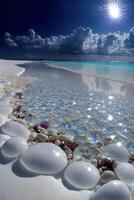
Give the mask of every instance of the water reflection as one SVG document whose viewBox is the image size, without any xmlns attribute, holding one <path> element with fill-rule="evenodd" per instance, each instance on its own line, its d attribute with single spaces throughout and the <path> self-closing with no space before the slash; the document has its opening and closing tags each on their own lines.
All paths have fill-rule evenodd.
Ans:
<svg viewBox="0 0 134 200">
<path fill-rule="evenodd" d="M 110 95 L 109 98 L 109 100 L 112 100 L 111 94 L 119 97 L 123 97 L 126 100 L 132 103 L 134 103 L 134 85 L 133 83 L 129 83 L 121 81 L 117 81 L 104 78 L 82 75 L 83 82 L 86 84 L 90 91 L 90 89 L 91 89 L 99 91 L 104 92 Z"/>
<path fill-rule="evenodd" d="M 35 117 L 28 117 L 26 120 L 31 123 L 35 123 L 39 122 L 43 120 L 50 122 L 52 128 L 56 129 L 59 131 L 61 131 L 69 137 L 74 140 L 81 144 L 87 142 L 94 143 L 104 139 L 103 138 L 110 135 L 114 135 L 124 142 L 129 142 L 133 138 L 134 130 L 134 105 L 132 104 L 134 99 L 134 86 L 125 82 L 114 81 L 98 77 L 91 76 L 72 72 L 45 66 L 45 68 L 41 65 L 34 63 L 26 65 L 26 71 L 25 75 L 38 76 L 39 78 L 38 82 L 29 87 L 25 93 L 25 97 L 22 101 L 23 106 L 24 104 L 25 109 L 34 114 Z"/>
</svg>

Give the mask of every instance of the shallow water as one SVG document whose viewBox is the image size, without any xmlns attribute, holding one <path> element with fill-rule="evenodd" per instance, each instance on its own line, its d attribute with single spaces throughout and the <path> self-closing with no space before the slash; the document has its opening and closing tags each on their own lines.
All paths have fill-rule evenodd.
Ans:
<svg viewBox="0 0 134 200">
<path fill-rule="evenodd" d="M 90 74 L 104 77 L 116 80 L 120 80 L 128 82 L 133 82 L 134 84 L 134 63 L 132 62 L 128 62 L 110 61 L 47 61 L 43 63 L 50 65 L 54 67 L 58 67 L 64 69 L 85 73 L 89 73 Z"/>
<path fill-rule="evenodd" d="M 31 64 L 26 66 L 26 70 L 25 75 L 37 76 L 39 79 L 27 89 L 25 93 L 25 98 L 21 101 L 25 109 L 34 114 L 34 117 L 28 117 L 26 120 L 31 123 L 34 124 L 45 120 L 50 122 L 51 128 L 61 131 L 69 137 L 79 143 L 84 143 L 87 141 L 94 143 L 101 141 L 107 136 L 113 134 L 117 136 L 117 140 L 123 141 L 127 145 L 129 149 L 134 149 L 134 105 L 125 100 L 125 98 L 120 96 L 117 92 L 113 94 L 113 90 L 108 92 L 104 92 L 104 90 L 96 89 L 94 87 L 93 81 L 87 84 L 91 78 L 87 79 L 80 74 L 73 73 L 71 72 L 42 65 L 43 64 Z M 116 82 L 113 86 L 117 89 L 118 85 Z M 104 84 L 105 86 L 107 82 L 105 80 Z M 119 84 L 120 87 L 123 86 Z"/>
</svg>

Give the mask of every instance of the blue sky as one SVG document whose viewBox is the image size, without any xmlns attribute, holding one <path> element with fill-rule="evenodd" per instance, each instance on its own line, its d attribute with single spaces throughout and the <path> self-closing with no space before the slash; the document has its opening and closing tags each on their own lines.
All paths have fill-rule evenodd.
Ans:
<svg viewBox="0 0 134 200">
<path fill-rule="evenodd" d="M 1 38 L 1 46 L 0 50 L 8 48 L 8 52 L 11 48 L 14 50 L 20 51 L 21 53 L 27 49 L 30 51 L 35 50 L 41 53 L 47 51 L 63 53 L 75 53 L 98 54 L 129 54 L 133 55 L 134 49 L 134 28 L 133 30 L 134 22 L 134 1 L 132 0 L 25 0 L 21 1 L 15 0 L 4 0 L 0 14 L 2 21 L 0 32 Z M 110 1 L 119 3 L 121 9 L 123 9 L 120 21 L 113 22 L 112 18 L 109 17 L 108 10 L 104 8 Z"/>
<path fill-rule="evenodd" d="M 45 36 L 55 35 L 62 34 L 68 34 L 74 29 L 81 26 L 84 27 L 88 27 L 92 28 L 95 32 L 102 33 L 120 31 L 122 32 L 127 31 L 133 26 L 134 12 L 133 13 L 134 5 L 134 0 L 120 0 L 120 4 L 125 8 L 125 12 L 123 17 L 124 19 L 119 23 L 111 23 L 111 21 L 106 22 L 105 18 L 105 14 L 104 7 L 108 0 L 25 0 L 21 1 L 15 0 L 4 0 L 2 7 L 1 13 L 2 23 L 1 32 L 5 32 L 7 31 L 13 33 L 11 34 L 16 34 L 20 33 L 24 34 L 29 28 L 32 28 L 39 32 Z"/>
</svg>

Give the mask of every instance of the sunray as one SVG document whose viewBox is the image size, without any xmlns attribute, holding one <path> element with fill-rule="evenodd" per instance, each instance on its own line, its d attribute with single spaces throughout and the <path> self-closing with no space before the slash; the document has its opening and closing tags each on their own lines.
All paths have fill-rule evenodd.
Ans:
<svg viewBox="0 0 134 200">
<path fill-rule="evenodd" d="M 124 7 L 123 6 L 120 2 L 119 0 L 109 0 L 109 1 L 105 3 L 104 8 L 104 13 L 106 17 L 106 21 L 119 22 L 121 22 L 124 17 L 125 11 Z"/>
</svg>

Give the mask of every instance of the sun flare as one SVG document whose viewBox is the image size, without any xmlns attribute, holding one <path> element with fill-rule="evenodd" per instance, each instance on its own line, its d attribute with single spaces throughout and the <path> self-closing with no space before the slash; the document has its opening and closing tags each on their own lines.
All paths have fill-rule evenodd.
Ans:
<svg viewBox="0 0 134 200">
<path fill-rule="evenodd" d="M 114 22 L 118 22 L 121 21 L 122 17 L 123 19 L 124 11 L 123 6 L 121 4 L 119 0 L 109 0 L 105 5 L 105 11 L 106 17 L 108 21 L 110 20 Z"/>
<path fill-rule="evenodd" d="M 113 4 L 109 4 L 108 7 L 108 11 L 111 18 L 117 19 L 121 17 L 121 14 L 119 5 L 118 5 L 111 3 Z"/>
</svg>

